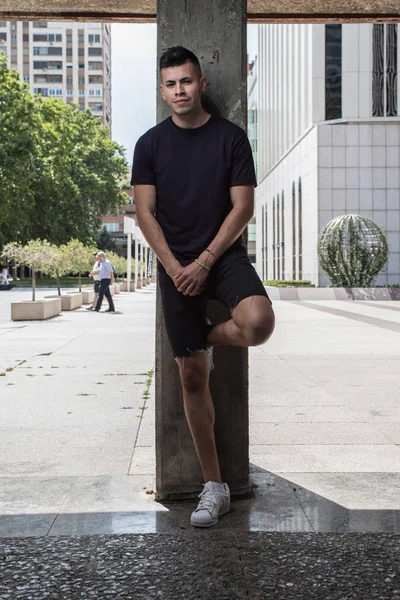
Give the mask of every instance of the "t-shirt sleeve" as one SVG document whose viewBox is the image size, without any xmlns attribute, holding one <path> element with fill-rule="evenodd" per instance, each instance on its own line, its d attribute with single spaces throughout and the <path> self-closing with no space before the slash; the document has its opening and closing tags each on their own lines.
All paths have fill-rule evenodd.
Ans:
<svg viewBox="0 0 400 600">
<path fill-rule="evenodd" d="M 131 185 L 156 185 L 156 180 L 154 166 L 154 162 L 149 142 L 148 144 L 143 137 L 137 141 L 134 152 L 131 182 Z"/>
<path fill-rule="evenodd" d="M 231 172 L 230 187 L 245 185 L 257 185 L 254 163 L 251 147 L 248 139 L 245 133 L 241 131 L 234 138 L 232 150 L 232 165 Z"/>
</svg>

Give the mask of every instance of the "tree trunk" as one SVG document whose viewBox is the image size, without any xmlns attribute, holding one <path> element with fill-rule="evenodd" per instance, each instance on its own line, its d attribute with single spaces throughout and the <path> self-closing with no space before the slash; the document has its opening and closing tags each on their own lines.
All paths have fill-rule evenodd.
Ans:
<svg viewBox="0 0 400 600">
<path fill-rule="evenodd" d="M 57 269 L 56 273 L 57 283 L 58 296 L 61 296 L 61 292 L 60 279 L 59 271 Z"/>
<path fill-rule="evenodd" d="M 83 291 L 81 289 L 81 274 L 78 275 L 78 280 L 79 292 Z"/>
<path fill-rule="evenodd" d="M 36 297 L 36 274 L 34 269 L 32 269 L 32 300 L 35 301 Z"/>
</svg>

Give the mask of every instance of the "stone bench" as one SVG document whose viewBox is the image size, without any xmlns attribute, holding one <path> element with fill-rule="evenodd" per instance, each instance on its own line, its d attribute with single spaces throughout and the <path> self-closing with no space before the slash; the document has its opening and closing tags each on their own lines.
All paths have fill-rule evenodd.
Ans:
<svg viewBox="0 0 400 600">
<path fill-rule="evenodd" d="M 60 296 L 47 296 L 44 298 L 55 298 L 59 297 L 61 300 L 62 311 L 68 311 L 76 309 L 82 306 L 82 292 L 73 292 L 75 293 L 64 294 Z"/>
<path fill-rule="evenodd" d="M 90 289 L 83 289 L 81 293 L 82 293 L 82 304 L 86 305 L 89 304 L 93 304 L 95 296 L 93 289 L 89 290 Z"/>
<path fill-rule="evenodd" d="M 14 321 L 39 320 L 44 320 L 60 314 L 62 307 L 61 297 L 51 298 L 41 300 L 17 302 L 11 302 L 11 319 Z"/>
</svg>

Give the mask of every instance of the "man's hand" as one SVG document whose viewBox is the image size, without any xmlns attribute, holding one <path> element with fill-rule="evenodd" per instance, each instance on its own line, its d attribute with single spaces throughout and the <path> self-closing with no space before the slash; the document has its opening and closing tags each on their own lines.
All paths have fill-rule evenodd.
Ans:
<svg viewBox="0 0 400 600">
<path fill-rule="evenodd" d="M 182 268 L 182 272 L 174 276 L 173 279 L 175 285 L 179 292 L 183 293 L 183 295 L 195 296 L 201 292 L 203 288 L 210 271 L 202 267 L 195 262 L 194 262 Z"/>
</svg>

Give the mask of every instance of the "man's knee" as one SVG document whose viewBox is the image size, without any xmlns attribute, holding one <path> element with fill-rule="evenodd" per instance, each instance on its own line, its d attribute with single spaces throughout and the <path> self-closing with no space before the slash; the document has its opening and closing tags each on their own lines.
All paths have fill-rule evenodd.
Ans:
<svg viewBox="0 0 400 600">
<path fill-rule="evenodd" d="M 275 321 L 273 312 L 271 308 L 271 311 L 255 312 L 248 317 L 245 327 L 245 331 L 249 346 L 257 346 L 266 342 L 271 335 L 274 329 Z"/>
<path fill-rule="evenodd" d="M 206 386 L 208 382 L 208 366 L 206 354 L 205 352 L 197 352 L 195 355 L 178 359 L 178 362 L 180 370 L 180 375 L 182 386 L 186 392 L 197 392 Z"/>
</svg>

